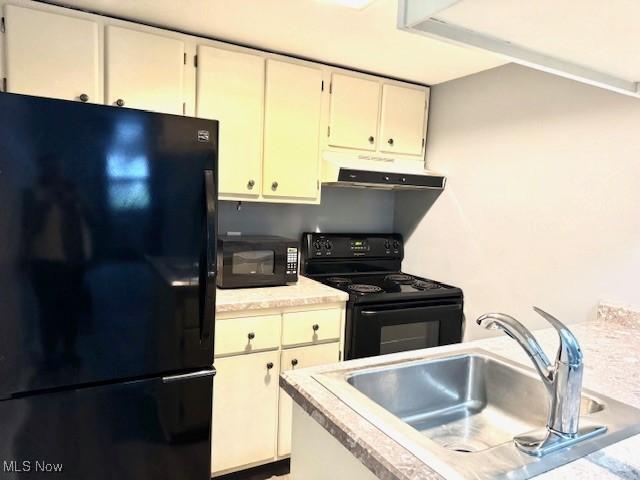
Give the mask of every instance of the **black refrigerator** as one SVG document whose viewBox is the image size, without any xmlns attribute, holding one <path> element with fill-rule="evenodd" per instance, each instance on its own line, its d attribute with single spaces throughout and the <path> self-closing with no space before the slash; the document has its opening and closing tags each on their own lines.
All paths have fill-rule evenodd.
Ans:
<svg viewBox="0 0 640 480">
<path fill-rule="evenodd" d="M 210 477 L 213 369 L 218 125 L 215 121 L 19 95 L 0 93 L 0 479 L 60 478 L 78 480 L 157 480 L 161 479 L 204 480 Z"/>
</svg>

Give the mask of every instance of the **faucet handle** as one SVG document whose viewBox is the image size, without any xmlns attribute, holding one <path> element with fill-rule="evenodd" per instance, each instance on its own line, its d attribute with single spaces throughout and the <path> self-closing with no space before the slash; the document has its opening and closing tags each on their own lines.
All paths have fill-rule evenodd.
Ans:
<svg viewBox="0 0 640 480">
<path fill-rule="evenodd" d="M 571 366 L 581 366 L 583 362 L 583 355 L 578 341 L 572 332 L 568 328 L 566 325 L 550 314 L 535 306 L 533 306 L 534 311 L 540 315 L 552 325 L 556 330 L 559 336 L 560 340 L 557 356 L 557 361 L 558 361 Z"/>
</svg>

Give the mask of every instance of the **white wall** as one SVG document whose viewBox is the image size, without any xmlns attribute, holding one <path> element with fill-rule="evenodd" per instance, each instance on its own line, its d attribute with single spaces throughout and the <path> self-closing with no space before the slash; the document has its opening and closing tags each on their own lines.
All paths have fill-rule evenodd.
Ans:
<svg viewBox="0 0 640 480">
<path fill-rule="evenodd" d="M 462 286 L 465 293 L 468 339 L 487 335 L 472 320 L 484 312 L 499 311 L 512 314 L 533 328 L 545 325 L 530 308 L 535 304 L 569 323 L 594 318 L 599 300 L 640 305 L 640 101 L 514 65 L 509 65 L 436 86 L 432 91 L 427 158 L 430 168 L 448 174 L 447 190 L 435 201 L 410 193 L 395 196 L 395 227 L 407 236 L 405 270 Z"/>
</svg>

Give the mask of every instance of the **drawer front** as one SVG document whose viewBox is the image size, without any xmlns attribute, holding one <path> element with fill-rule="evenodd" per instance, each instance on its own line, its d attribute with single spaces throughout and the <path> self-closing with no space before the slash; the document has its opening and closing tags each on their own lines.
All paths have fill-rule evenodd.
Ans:
<svg viewBox="0 0 640 480">
<path fill-rule="evenodd" d="M 245 353 L 278 348 L 280 341 L 281 315 L 266 315 L 261 316 L 225 319 L 216 321 L 215 340 L 215 348 L 214 352 L 216 357 L 225 355 Z"/>
<path fill-rule="evenodd" d="M 333 340 L 338 340 L 340 337 L 340 332 L 342 313 L 342 308 L 287 313 L 283 314 L 282 341 L 282 346 L 311 344 Z"/>
</svg>

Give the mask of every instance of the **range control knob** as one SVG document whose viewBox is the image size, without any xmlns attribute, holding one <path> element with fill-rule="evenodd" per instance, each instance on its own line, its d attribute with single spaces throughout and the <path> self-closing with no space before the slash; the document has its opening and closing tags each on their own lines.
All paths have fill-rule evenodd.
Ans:
<svg viewBox="0 0 640 480">
<path fill-rule="evenodd" d="M 320 250 L 322 245 L 321 246 L 321 242 L 319 240 L 315 240 L 313 243 L 313 246 L 315 250 Z"/>
<path fill-rule="evenodd" d="M 389 240 L 385 240 L 384 245 L 385 249 L 388 250 L 391 248 L 391 244 Z"/>
<path fill-rule="evenodd" d="M 398 240 L 394 240 L 393 243 L 393 248 L 397 250 L 400 246 L 400 242 Z"/>
<path fill-rule="evenodd" d="M 326 240 L 325 243 L 325 247 L 327 250 L 331 250 L 332 248 L 332 242 L 330 240 Z"/>
</svg>

